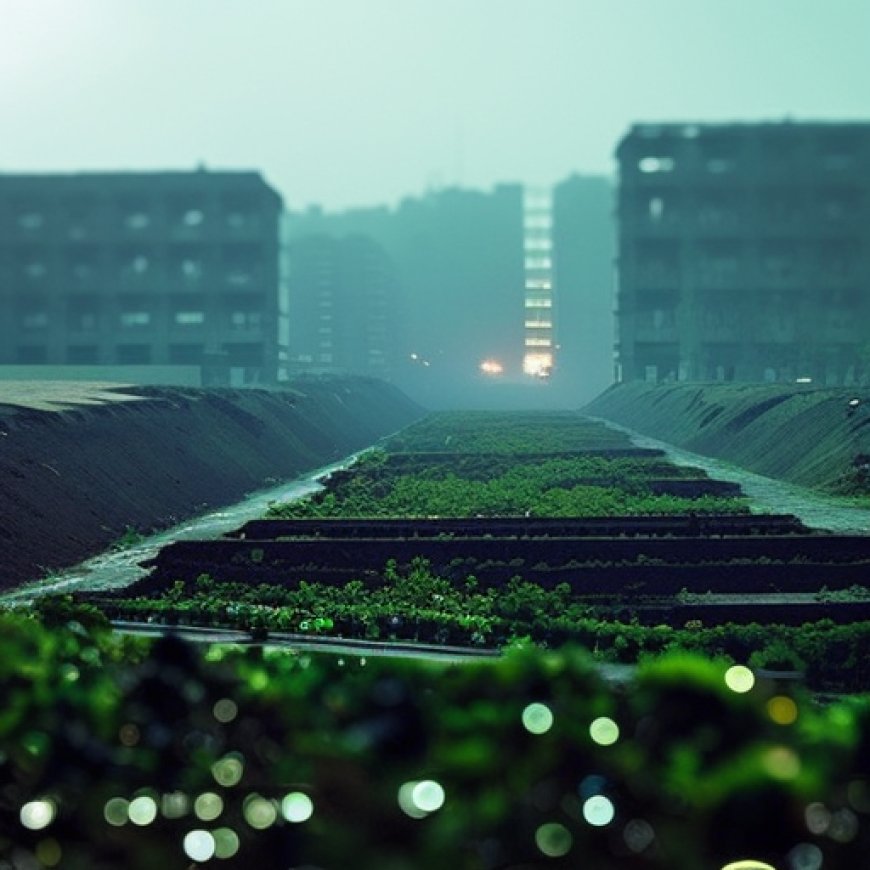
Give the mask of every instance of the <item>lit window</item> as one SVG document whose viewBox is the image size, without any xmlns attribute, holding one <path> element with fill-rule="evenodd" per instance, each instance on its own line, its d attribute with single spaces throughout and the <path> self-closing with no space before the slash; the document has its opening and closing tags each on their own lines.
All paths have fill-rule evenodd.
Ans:
<svg viewBox="0 0 870 870">
<path fill-rule="evenodd" d="M 186 280 L 196 280 L 202 277 L 202 265 L 200 261 L 188 258 L 181 262 L 181 271 Z"/>
<path fill-rule="evenodd" d="M 649 200 L 648 207 L 648 212 L 649 218 L 652 223 L 659 223 L 663 217 L 664 209 L 664 200 L 660 197 L 653 197 Z"/>
<path fill-rule="evenodd" d="M 204 221 L 205 215 L 200 209 L 190 209 L 185 212 L 182 217 L 182 223 L 188 227 L 196 227 L 201 225 Z"/>
<path fill-rule="evenodd" d="M 47 273 L 47 269 L 44 263 L 40 262 L 31 262 L 33 263 L 26 264 L 24 268 L 24 272 L 27 278 L 36 280 L 44 277 Z"/>
<path fill-rule="evenodd" d="M 675 160 L 671 157 L 657 157 L 649 156 L 640 159 L 638 163 L 639 170 L 644 173 L 663 173 L 672 172 L 675 167 Z"/>
<path fill-rule="evenodd" d="M 252 278 L 249 272 L 239 269 L 237 270 L 233 270 L 227 273 L 226 278 L 227 283 L 234 286 L 245 286 L 251 283 Z"/>
<path fill-rule="evenodd" d="M 138 230 L 146 229 L 151 223 L 149 215 L 143 212 L 134 212 L 127 215 L 124 219 L 124 223 L 127 229 Z"/>
<path fill-rule="evenodd" d="M 530 251 L 551 251 L 553 246 L 551 240 L 546 238 L 527 238 L 524 243 L 525 250 Z"/>
<path fill-rule="evenodd" d="M 149 325 L 151 321 L 151 316 L 149 312 L 141 311 L 130 311 L 128 312 L 122 312 L 120 316 L 120 323 L 122 327 L 136 327 Z"/>
<path fill-rule="evenodd" d="M 532 215 L 526 217 L 524 220 L 524 227 L 527 229 L 539 229 L 546 230 L 552 228 L 552 218 L 545 215 Z"/>
<path fill-rule="evenodd" d="M 531 320 L 527 319 L 525 322 L 525 327 L 531 329 L 551 329 L 553 325 L 552 320 L 543 320 L 539 319 L 535 320 Z"/>
<path fill-rule="evenodd" d="M 179 325 L 200 325 L 204 323 L 205 315 L 203 311 L 177 311 L 174 316 L 174 322 Z"/>
<path fill-rule="evenodd" d="M 707 171 L 712 174 L 724 174 L 732 171 L 735 165 L 733 160 L 729 158 L 712 158 L 707 161 L 706 166 Z"/>
<path fill-rule="evenodd" d="M 552 287 L 552 282 L 550 279 L 530 278 L 525 281 L 526 290 L 550 290 Z"/>
<path fill-rule="evenodd" d="M 20 215 L 18 219 L 18 224 L 21 229 L 32 231 L 37 230 L 43 227 L 45 223 L 45 218 L 41 213 L 33 212 L 29 212 Z"/>
<path fill-rule="evenodd" d="M 22 324 L 25 329 L 36 329 L 45 328 L 48 324 L 48 316 L 46 312 L 31 312 L 23 315 Z"/>
<path fill-rule="evenodd" d="M 529 257 L 525 259 L 525 269 L 548 269 L 552 267 L 552 260 L 548 257 Z"/>
<path fill-rule="evenodd" d="M 143 274 L 148 270 L 149 264 L 148 258 L 142 255 L 134 257 L 130 264 L 131 271 L 139 275 Z"/>
<path fill-rule="evenodd" d="M 527 337 L 524 342 L 526 347 L 552 347 L 552 340 L 548 338 L 539 338 Z"/>
<path fill-rule="evenodd" d="M 525 308 L 552 308 L 552 299 L 525 299 Z"/>
<path fill-rule="evenodd" d="M 230 323 L 235 328 L 256 328 L 260 326 L 261 322 L 261 314 L 257 311 L 233 311 L 230 316 Z"/>
</svg>

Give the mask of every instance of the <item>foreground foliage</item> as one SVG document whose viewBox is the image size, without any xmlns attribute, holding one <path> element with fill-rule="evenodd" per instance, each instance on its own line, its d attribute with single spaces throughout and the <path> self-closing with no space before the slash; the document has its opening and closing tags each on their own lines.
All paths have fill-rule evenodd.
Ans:
<svg viewBox="0 0 870 870">
<path fill-rule="evenodd" d="M 629 693 L 604 684 L 580 651 L 513 650 L 501 660 L 462 667 L 212 649 L 205 655 L 170 638 L 151 648 L 104 633 L 95 614 L 81 612 L 95 627 L 56 624 L 80 612 L 54 608 L 51 631 L 33 619 L 0 616 L 0 688 L 5 701 L 0 723 L 0 853 L 8 866 L 81 868 L 288 867 L 432 868 L 571 867 L 707 870 L 750 857 L 780 868 L 858 868 L 870 850 L 870 702 L 861 698 L 823 708 L 772 683 L 759 682 L 749 691 L 751 676 L 716 662 L 678 656 L 641 666 Z"/>
</svg>

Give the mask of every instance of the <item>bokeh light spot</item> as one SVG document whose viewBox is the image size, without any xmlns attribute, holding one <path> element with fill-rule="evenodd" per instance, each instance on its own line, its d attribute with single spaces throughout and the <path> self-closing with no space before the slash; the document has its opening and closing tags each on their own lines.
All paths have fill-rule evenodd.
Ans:
<svg viewBox="0 0 870 870">
<path fill-rule="evenodd" d="M 54 867 L 60 865 L 62 858 L 62 849 L 58 841 L 53 838 L 48 838 L 39 842 L 35 849 L 35 855 L 40 864 L 45 867 Z"/>
<path fill-rule="evenodd" d="M 192 830 L 185 835 L 183 843 L 184 852 L 192 861 L 201 862 L 210 860 L 215 854 L 216 843 L 214 837 L 210 832 L 203 830 Z"/>
<path fill-rule="evenodd" d="M 590 724 L 589 731 L 592 740 L 597 744 L 603 746 L 613 745 L 619 738 L 619 728 L 616 722 L 607 717 L 599 717 Z"/>
<path fill-rule="evenodd" d="M 443 787 L 437 782 L 433 780 L 424 780 L 415 784 L 411 792 L 411 799 L 415 807 L 420 811 L 428 814 L 436 811 L 443 806 L 445 799 L 445 793 Z"/>
<path fill-rule="evenodd" d="M 130 802 L 125 799 L 120 797 L 116 797 L 108 800 L 104 806 L 104 817 L 107 823 L 115 827 L 120 827 L 126 824 L 129 819 L 128 810 Z"/>
<path fill-rule="evenodd" d="M 44 828 L 51 824 L 55 817 L 57 809 L 55 804 L 52 800 L 46 799 L 41 799 L 26 803 L 21 807 L 20 814 L 20 821 L 23 826 L 31 830 L 39 830 Z"/>
<path fill-rule="evenodd" d="M 212 792 L 206 792 L 199 795 L 194 802 L 194 812 L 197 817 L 203 821 L 212 821 L 218 818 L 223 811 L 224 807 L 223 799 L 217 794 Z"/>
<path fill-rule="evenodd" d="M 282 815 L 287 821 L 295 823 L 301 823 L 306 821 L 312 816 L 314 809 L 313 802 L 309 796 L 301 792 L 293 792 L 288 794 L 283 798 L 281 806 Z"/>
<path fill-rule="evenodd" d="M 215 844 L 215 849 L 214 856 L 220 859 L 228 859 L 236 855 L 240 847 L 240 839 L 237 833 L 231 828 L 223 827 L 217 829 L 213 832 L 213 836 Z"/>
<path fill-rule="evenodd" d="M 549 857 L 562 857 L 569 852 L 573 844 L 573 838 L 571 833 L 564 825 L 557 823 L 546 823 L 537 828 L 535 835 L 535 841 L 538 848 L 543 854 Z"/>
<path fill-rule="evenodd" d="M 777 869 L 768 864 L 754 859 L 742 859 L 723 866 L 722 870 L 775 870 Z"/>
<path fill-rule="evenodd" d="M 131 801 L 128 808 L 128 814 L 131 822 L 138 826 L 146 826 L 154 822 L 158 810 L 156 801 L 151 796 L 139 796 Z"/>
<path fill-rule="evenodd" d="M 786 726 L 794 723 L 798 717 L 798 709 L 796 704 L 792 698 L 782 695 L 777 695 L 770 699 L 766 705 L 768 714 L 772 721 L 780 725 Z"/>
<path fill-rule="evenodd" d="M 426 811 L 420 810 L 416 805 L 413 799 L 413 792 L 415 787 L 419 784 L 418 781 L 409 781 L 401 785 L 398 791 L 397 799 L 400 809 L 408 816 L 415 819 L 424 819 L 428 814 Z"/>
<path fill-rule="evenodd" d="M 764 767 L 770 776 L 779 780 L 791 780 L 797 777 L 800 772 L 800 759 L 792 749 L 784 746 L 777 746 L 769 749 L 763 754 L 762 761 Z"/>
<path fill-rule="evenodd" d="M 238 705 L 231 699 L 226 698 L 218 700 L 214 705 L 213 710 L 214 718 L 219 722 L 226 724 L 233 721 L 238 716 Z"/>
<path fill-rule="evenodd" d="M 277 810 L 273 802 L 256 794 L 251 794 L 245 800 L 243 806 L 243 814 L 246 821 L 253 829 L 262 830 L 269 828 L 276 822 L 278 815 Z"/>
<path fill-rule="evenodd" d="M 823 854 L 820 848 L 814 844 L 806 843 L 800 843 L 791 850 L 788 854 L 788 866 L 789 870 L 820 870 L 823 865 Z"/>
<path fill-rule="evenodd" d="M 186 793 L 179 791 L 165 793 L 161 798 L 161 812 L 163 816 L 169 819 L 177 819 L 182 817 L 188 813 L 190 809 L 190 799 Z"/>
<path fill-rule="evenodd" d="M 596 827 L 602 827 L 608 825 L 613 819 L 615 815 L 615 809 L 613 803 L 606 797 L 602 795 L 596 795 L 587 799 L 583 805 L 583 816 L 587 823 Z"/>
<path fill-rule="evenodd" d="M 241 758 L 235 755 L 228 755 L 214 763 L 212 767 L 212 773 L 216 782 L 223 787 L 231 787 L 237 785 L 240 781 L 243 775 L 244 767 Z"/>
<path fill-rule="evenodd" d="M 731 691 L 741 694 L 750 692 L 755 684 L 755 678 L 753 673 L 748 667 L 741 665 L 736 665 L 731 667 L 726 671 L 724 679 L 727 686 Z"/>
<path fill-rule="evenodd" d="M 655 838 L 655 833 L 651 824 L 645 820 L 641 819 L 632 819 L 626 826 L 623 832 L 623 837 L 628 848 L 635 853 L 640 853 L 647 849 L 652 843 Z"/>
<path fill-rule="evenodd" d="M 140 741 L 141 736 L 139 727 L 132 723 L 127 723 L 119 728 L 119 741 L 126 747 L 131 748 L 137 745 Z"/>
<path fill-rule="evenodd" d="M 810 832 L 816 835 L 823 835 L 827 830 L 831 822 L 831 814 L 825 805 L 819 802 L 815 802 L 808 805 L 805 810 L 805 820 L 807 828 Z"/>
<path fill-rule="evenodd" d="M 522 722 L 524 727 L 531 733 L 537 735 L 543 734 L 550 730 L 554 722 L 554 717 L 549 707 L 542 703 L 535 702 L 526 706 L 522 713 Z"/>
</svg>

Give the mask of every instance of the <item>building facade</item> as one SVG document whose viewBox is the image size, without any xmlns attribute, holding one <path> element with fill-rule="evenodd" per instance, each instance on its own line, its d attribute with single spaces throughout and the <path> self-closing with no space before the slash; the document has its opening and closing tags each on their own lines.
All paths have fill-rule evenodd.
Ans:
<svg viewBox="0 0 870 870">
<path fill-rule="evenodd" d="M 784 122 L 744 124 L 644 124 L 634 126 L 619 144 L 617 345 L 617 380 L 693 380 L 780 381 L 807 380 L 827 385 L 850 384 L 867 379 L 870 362 L 870 123 L 806 123 Z"/>
<path fill-rule="evenodd" d="M 313 234 L 296 238 L 288 244 L 289 274 L 289 304 L 292 315 L 289 326 L 289 364 L 292 373 L 350 373 L 391 379 L 403 350 L 398 283 L 393 263 L 382 247 L 365 235 L 353 235 L 339 238 L 324 234 Z"/>
<path fill-rule="evenodd" d="M 279 379 L 281 366 L 279 332 L 287 315 L 286 287 L 279 270 L 279 228 L 282 198 L 255 172 L 198 172 L 96 173 L 61 175 L 0 175 L 0 364 L 203 366 L 206 382 L 269 383 Z"/>
</svg>

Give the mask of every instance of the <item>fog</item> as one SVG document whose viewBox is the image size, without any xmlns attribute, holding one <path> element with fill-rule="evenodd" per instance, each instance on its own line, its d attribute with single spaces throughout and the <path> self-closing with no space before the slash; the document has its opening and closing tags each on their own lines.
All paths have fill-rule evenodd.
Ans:
<svg viewBox="0 0 870 870">
<path fill-rule="evenodd" d="M 610 173 L 615 142 L 632 121 L 860 118 L 868 113 L 870 6 L 863 0 L 767 0 L 727 3 L 716 0 L 473 0 L 255 0 L 74 0 L 0 0 L 0 165 L 3 171 L 220 167 L 260 169 L 294 209 L 316 202 L 328 208 L 396 202 L 406 195 L 444 186 L 488 187 L 503 180 L 550 185 L 573 173 Z"/>
</svg>

